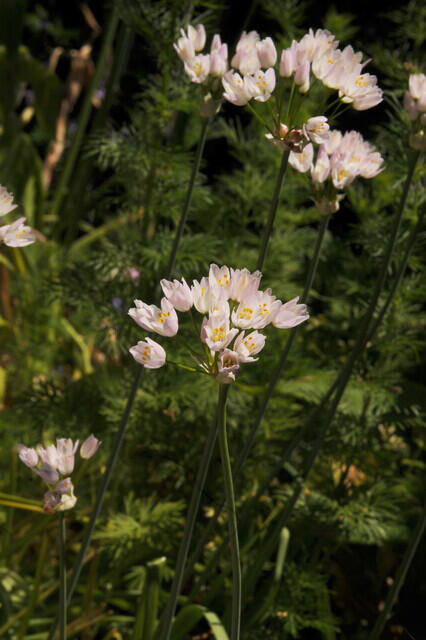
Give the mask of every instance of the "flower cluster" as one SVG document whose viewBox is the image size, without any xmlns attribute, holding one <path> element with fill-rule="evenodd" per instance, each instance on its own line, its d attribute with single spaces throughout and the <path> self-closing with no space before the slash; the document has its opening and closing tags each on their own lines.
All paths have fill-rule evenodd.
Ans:
<svg viewBox="0 0 426 640">
<path fill-rule="evenodd" d="M 226 44 L 222 44 L 220 36 L 216 34 L 213 39 L 210 54 L 195 54 L 204 48 L 206 40 L 205 28 L 200 24 L 196 28 L 189 26 L 187 34 L 182 30 L 181 35 L 174 47 L 184 63 L 186 72 L 193 82 L 202 84 L 208 82 L 209 76 L 222 78 L 224 91 L 223 97 L 235 105 L 243 106 L 253 99 L 264 102 L 270 98 L 276 86 L 276 74 L 274 68 L 277 61 L 277 50 L 270 36 L 262 39 L 256 31 L 243 32 L 237 44 L 236 51 L 230 62 L 232 69 L 228 70 L 228 50 Z M 338 90 L 339 96 L 342 102 L 351 104 L 357 110 L 365 110 L 375 106 L 382 101 L 382 91 L 377 85 L 377 76 L 362 72 L 369 60 L 362 62 L 363 54 L 355 51 L 350 44 L 341 50 L 333 34 L 326 30 L 319 29 L 314 33 L 311 28 L 299 42 L 293 40 L 290 47 L 282 51 L 279 66 L 279 74 L 283 79 L 292 77 L 300 93 L 304 94 L 308 92 L 311 85 L 311 74 L 329 88 Z"/>
<path fill-rule="evenodd" d="M 404 93 L 404 108 L 408 113 L 409 117 L 412 122 L 413 132 L 410 138 L 410 146 L 415 149 L 420 150 L 426 150 L 426 137 L 425 133 L 426 119 L 426 78 L 425 74 L 412 74 L 409 78 L 409 90 Z"/>
<path fill-rule="evenodd" d="M 289 162 L 293 168 L 303 173 L 310 171 L 317 193 L 315 201 L 317 208 L 324 214 L 335 213 L 339 208 L 339 202 L 345 195 L 337 193 L 352 183 L 357 176 L 365 178 L 373 178 L 383 170 L 383 158 L 373 145 L 364 140 L 359 132 L 351 131 L 344 134 L 337 130 L 331 130 L 327 141 L 320 145 L 314 163 L 314 149 L 312 144 L 308 144 L 301 153 L 290 153 Z"/>
<path fill-rule="evenodd" d="M 14 247 L 23 247 L 33 243 L 36 239 L 31 230 L 32 229 L 24 224 L 25 218 L 21 217 L 11 224 L 0 226 L 0 242 L 3 241 L 7 246 Z M 0 217 L 5 215 L 17 208 L 17 205 L 13 203 L 13 195 L 6 190 L 6 188 L 0 185 Z"/>
<path fill-rule="evenodd" d="M 56 446 L 52 444 L 45 448 L 39 445 L 35 449 L 26 447 L 22 444 L 18 444 L 18 454 L 21 461 L 43 479 L 50 488 L 44 495 L 44 502 L 43 509 L 46 514 L 51 514 L 59 511 L 63 511 L 73 508 L 77 500 L 72 482 L 69 476 L 74 470 L 75 457 L 79 444 L 78 439 L 75 443 L 70 439 L 62 438 L 56 440 Z M 84 459 L 89 459 L 95 454 L 101 443 L 93 434 L 84 441 L 80 448 L 80 456 Z"/>
<path fill-rule="evenodd" d="M 200 371 L 212 376 L 220 383 L 232 383 L 241 363 L 251 363 L 258 359 L 253 357 L 263 349 L 266 337 L 261 331 L 271 324 L 278 328 L 285 329 L 295 327 L 309 318 L 305 304 L 298 304 L 298 297 L 284 304 L 272 294 L 270 288 L 264 291 L 258 290 L 262 274 L 258 271 L 251 273 L 246 269 L 235 269 L 211 264 L 208 276 L 193 281 L 191 288 L 182 277 L 182 282 L 162 280 L 161 285 L 164 294 L 159 307 L 135 299 L 135 307 L 128 312 L 139 326 L 148 331 L 167 337 L 175 336 L 180 328 L 176 311 L 187 312 L 193 307 L 204 316 L 200 328 L 200 337 L 205 355 L 200 356 L 196 350 L 190 349 L 191 358 L 196 361 Z M 136 361 L 147 368 L 159 368 L 165 364 L 166 354 L 162 346 L 149 338 L 130 348 L 130 352 Z"/>
</svg>

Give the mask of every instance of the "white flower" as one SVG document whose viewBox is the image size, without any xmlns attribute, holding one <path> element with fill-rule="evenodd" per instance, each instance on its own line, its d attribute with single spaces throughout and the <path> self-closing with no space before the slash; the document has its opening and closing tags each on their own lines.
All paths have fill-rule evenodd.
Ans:
<svg viewBox="0 0 426 640">
<path fill-rule="evenodd" d="M 194 83 L 200 84 L 206 81 L 210 71 L 210 56 L 201 54 L 196 56 L 185 61 L 184 66 L 185 71 Z"/>
<path fill-rule="evenodd" d="M 55 483 L 59 479 L 59 475 L 55 468 L 47 463 L 43 463 L 40 468 L 34 468 L 34 470 L 46 483 L 50 485 Z"/>
<path fill-rule="evenodd" d="M 310 62 L 306 61 L 299 65 L 295 73 L 294 80 L 295 84 L 299 87 L 299 92 L 304 94 L 309 90 L 310 84 Z"/>
<path fill-rule="evenodd" d="M 38 463 L 38 457 L 35 449 L 27 447 L 20 443 L 17 448 L 18 448 L 18 455 L 21 461 L 27 466 L 31 468 L 35 467 Z"/>
<path fill-rule="evenodd" d="M 56 447 L 52 444 L 45 448 L 44 448 L 39 445 L 37 448 L 37 452 L 42 462 L 47 464 L 55 468 L 58 466 L 58 453 Z"/>
<path fill-rule="evenodd" d="M 201 51 L 204 47 L 206 39 L 205 29 L 203 25 L 199 25 L 195 28 L 189 25 L 187 35 L 183 29 L 181 29 L 181 38 L 178 39 L 177 43 L 173 45 L 180 58 L 185 62 L 194 57 L 195 52 Z"/>
<path fill-rule="evenodd" d="M 235 73 L 230 70 L 222 77 L 222 83 L 225 90 L 223 94 L 223 97 L 230 102 L 238 106 L 244 106 L 253 97 L 247 82 L 248 77 L 247 76 L 243 78 L 237 73 Z"/>
<path fill-rule="evenodd" d="M 134 300 L 136 307 L 129 309 L 128 313 L 135 321 L 141 327 L 148 331 L 152 331 L 160 335 L 170 337 L 176 335 L 178 328 L 178 320 L 176 312 L 172 304 L 164 297 L 161 301 L 161 309 L 154 305 L 148 305 L 139 300 Z"/>
<path fill-rule="evenodd" d="M 204 318 L 201 331 L 201 338 L 212 351 L 219 351 L 227 347 L 229 344 L 238 333 L 238 329 L 230 329 L 229 322 L 229 311 L 228 314 L 224 313 L 210 314 L 209 318 Z"/>
<path fill-rule="evenodd" d="M 25 218 L 21 217 L 11 224 L 0 227 L 0 238 L 7 246 L 14 247 L 23 247 L 34 243 L 36 239 L 29 226 L 24 225 Z"/>
<path fill-rule="evenodd" d="M 404 98 L 403 105 L 404 103 L 404 108 L 408 113 L 410 120 L 414 121 L 417 117 L 419 112 L 418 110 L 416 101 L 415 101 L 408 90 L 404 94 Z"/>
<path fill-rule="evenodd" d="M 270 289 L 263 292 L 259 291 L 247 296 L 244 296 L 239 305 L 232 313 L 232 321 L 234 325 L 242 329 L 261 329 L 271 323 L 281 305 L 281 301 L 277 300 L 276 297 L 271 295 Z"/>
<path fill-rule="evenodd" d="M 270 68 L 265 72 L 258 70 L 254 76 L 247 76 L 245 79 L 249 90 L 256 101 L 265 102 L 270 98 L 273 91 L 274 91 L 276 82 L 274 69 Z"/>
<path fill-rule="evenodd" d="M 380 103 L 383 99 L 383 92 L 377 85 L 377 79 L 375 75 L 354 73 L 346 76 L 339 88 L 339 95 L 344 103 L 351 103 L 356 110 L 365 110 L 373 107 Z"/>
<path fill-rule="evenodd" d="M 338 130 L 330 130 L 329 133 L 328 139 L 324 142 L 324 146 L 328 154 L 328 155 L 332 155 L 337 148 L 340 144 L 342 140 L 342 133 Z"/>
<path fill-rule="evenodd" d="M 245 363 L 256 361 L 258 359 L 251 356 L 258 354 L 263 348 L 265 344 L 266 338 L 265 336 L 257 331 L 250 332 L 245 338 L 245 333 L 243 330 L 237 337 L 234 344 L 234 349 L 237 354 L 238 352 L 239 361 Z"/>
<path fill-rule="evenodd" d="M 222 44 L 220 36 L 217 33 L 213 38 L 210 54 L 210 75 L 218 77 L 222 77 L 226 72 L 228 68 L 228 47 L 226 43 Z"/>
<path fill-rule="evenodd" d="M 262 275 L 260 271 L 250 272 L 246 268 L 242 269 L 237 269 L 235 270 L 231 268 L 231 284 L 229 297 L 233 300 L 241 301 L 242 298 L 255 293 L 258 289 Z"/>
<path fill-rule="evenodd" d="M 211 307 L 213 299 L 213 295 L 210 286 L 208 277 L 203 277 L 200 282 L 193 280 L 193 284 L 191 288 L 191 292 L 193 300 L 194 305 L 198 312 L 203 314 L 208 313 Z"/>
<path fill-rule="evenodd" d="M 409 80 L 409 91 L 411 96 L 416 102 L 417 109 L 421 112 L 426 112 L 426 75 L 422 73 L 423 74 L 414 74 L 410 75 Z"/>
<path fill-rule="evenodd" d="M 69 474 L 73 472 L 74 466 L 75 454 L 78 448 L 79 442 L 78 439 L 74 444 L 71 438 L 61 438 L 56 440 L 56 447 L 58 458 L 57 467 L 61 474 Z"/>
<path fill-rule="evenodd" d="M 162 346 L 147 337 L 146 341 L 139 341 L 136 346 L 131 347 L 129 350 L 134 359 L 145 367 L 151 369 L 156 369 L 162 367 L 166 361 L 166 353 Z"/>
<path fill-rule="evenodd" d="M 80 448 L 80 456 L 84 459 L 89 459 L 95 454 L 99 447 L 102 442 L 96 438 L 92 433 L 83 443 Z"/>
<path fill-rule="evenodd" d="M 321 144 L 327 141 L 329 137 L 329 126 L 327 122 L 327 118 L 323 116 L 310 117 L 307 122 L 303 126 L 303 130 L 307 138 L 318 144 Z"/>
<path fill-rule="evenodd" d="M 61 481 L 51 490 L 44 494 L 44 503 L 43 508 L 45 513 L 50 514 L 60 511 L 69 510 L 75 506 L 77 499 L 73 492 L 74 488 L 70 478 L 66 478 Z"/>
<path fill-rule="evenodd" d="M 324 145 L 320 145 L 315 164 L 311 166 L 311 175 L 314 182 L 318 183 L 322 183 L 328 178 L 330 171 L 330 160 Z"/>
<path fill-rule="evenodd" d="M 299 65 L 306 61 L 311 62 L 318 58 L 322 57 L 326 51 L 335 49 L 338 45 L 338 41 L 334 41 L 335 36 L 326 30 L 319 29 L 314 33 L 312 29 L 309 30 L 297 45 L 297 65 Z"/>
<path fill-rule="evenodd" d="M 302 173 L 309 171 L 312 165 L 313 157 L 313 146 L 310 142 L 309 144 L 305 146 L 302 152 L 296 152 L 291 151 L 289 155 L 289 163 L 293 168 Z"/>
<path fill-rule="evenodd" d="M 160 282 L 163 292 L 165 296 L 173 306 L 173 307 L 179 311 L 184 312 L 188 311 L 193 305 L 193 300 L 190 288 L 183 277 L 181 283 L 177 280 L 173 280 L 173 282 L 162 279 Z"/>
<path fill-rule="evenodd" d="M 0 216 L 5 215 L 15 209 L 19 205 L 13 204 L 13 195 L 9 192 L 8 192 L 6 188 L 0 185 Z"/>
<path fill-rule="evenodd" d="M 269 37 L 264 39 L 256 42 L 256 47 L 258 56 L 260 61 L 261 67 L 266 69 L 275 65 L 277 58 L 277 52 L 273 40 Z"/>
<path fill-rule="evenodd" d="M 307 308 L 305 304 L 297 304 L 299 297 L 295 297 L 295 298 L 282 305 L 272 322 L 275 327 L 282 329 L 286 329 L 294 327 L 309 319 L 309 313 L 307 312 Z"/>
<path fill-rule="evenodd" d="M 228 300 L 231 286 L 231 277 L 229 268 L 226 266 L 218 267 L 216 264 L 212 263 L 209 270 L 209 285 L 212 292 L 213 298 L 224 299 Z"/>
<path fill-rule="evenodd" d="M 290 47 L 282 51 L 280 63 L 279 73 L 281 77 L 291 77 L 298 65 L 297 60 L 297 43 L 294 39 Z"/>
<path fill-rule="evenodd" d="M 237 45 L 235 54 L 231 61 L 231 66 L 238 69 L 243 75 L 256 73 L 261 68 L 261 64 L 257 49 L 257 43 L 260 39 L 259 34 L 255 31 L 248 32 L 250 33 L 243 32 Z"/>
<path fill-rule="evenodd" d="M 218 373 L 215 379 L 222 384 L 229 384 L 235 381 L 235 375 L 238 371 L 240 358 L 238 353 L 229 349 L 225 349 L 223 353 L 220 357 L 218 361 Z"/>
</svg>

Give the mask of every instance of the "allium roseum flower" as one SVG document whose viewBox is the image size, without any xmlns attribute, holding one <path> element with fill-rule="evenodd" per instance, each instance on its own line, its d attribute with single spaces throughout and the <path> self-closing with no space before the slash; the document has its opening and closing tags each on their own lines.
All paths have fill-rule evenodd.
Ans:
<svg viewBox="0 0 426 640">
<path fill-rule="evenodd" d="M 13 203 L 13 195 L 8 192 L 6 188 L 0 185 L 0 216 L 5 215 L 19 206 Z"/>
<path fill-rule="evenodd" d="M 0 226 L 0 242 L 3 241 L 7 246 L 14 247 L 23 247 L 33 243 L 36 239 L 30 227 L 24 224 L 25 218 L 21 217 L 11 224 Z M 7 191 L 4 187 L 0 185 L 0 216 L 4 216 L 19 206 L 13 203 L 13 195 Z"/>
<path fill-rule="evenodd" d="M 160 281 L 169 302 L 179 311 L 186 312 L 193 307 L 203 316 L 195 336 L 198 346 L 188 348 L 191 359 L 196 362 L 198 369 L 192 369 L 211 376 L 222 384 L 232 383 L 241 364 L 254 362 L 258 359 L 254 357 L 264 349 L 266 337 L 261 331 L 272 325 L 282 329 L 294 327 L 309 318 L 305 305 L 297 304 L 298 297 L 284 304 L 273 295 L 270 289 L 263 291 L 258 289 L 262 275 L 259 271 L 251 273 L 246 269 L 237 269 L 211 264 L 209 274 L 194 282 L 190 290 L 185 281 Z M 164 349 L 149 338 L 130 348 L 130 352 L 136 361 L 147 368 L 159 368 L 166 363 L 166 355 Z M 142 327 L 137 310 L 157 308 L 138 301 L 137 309 L 130 309 L 129 314 Z M 155 322 L 148 323 L 144 320 L 145 328 L 158 333 Z M 204 350 L 205 357 L 199 355 Z M 176 332 L 178 324 L 176 319 Z"/>
<path fill-rule="evenodd" d="M 409 142 L 411 147 L 417 150 L 426 150 L 426 137 L 425 133 L 426 125 L 426 78 L 425 74 L 412 74 L 409 78 L 409 90 L 404 93 L 404 107 L 407 112 L 412 123 L 412 131 Z"/>
<path fill-rule="evenodd" d="M 324 214 L 335 213 L 339 208 L 339 204 L 345 195 L 338 193 L 353 182 L 357 176 L 369 179 L 379 174 L 383 169 L 383 158 L 373 145 L 364 140 L 359 132 L 353 131 L 348 132 L 343 135 L 337 130 L 329 131 L 329 139 L 320 146 L 314 162 L 313 157 L 313 148 L 304 159 L 303 154 L 291 153 L 289 159 L 290 164 L 298 171 L 303 172 L 310 170 L 316 191 L 314 201 L 318 209 Z M 313 145 L 308 145 L 303 152 L 305 156 L 308 147 Z"/>
<path fill-rule="evenodd" d="M 18 456 L 25 465 L 31 468 L 48 485 L 49 489 L 44 495 L 44 502 L 43 509 L 46 514 L 51 514 L 59 511 L 63 511 L 73 508 L 78 498 L 74 494 L 74 488 L 70 477 L 61 478 L 61 476 L 69 476 L 74 469 L 75 457 L 79 444 L 78 439 L 75 443 L 69 438 L 62 438 L 56 440 L 56 446 L 52 444 L 44 448 L 40 444 L 34 449 L 18 444 Z M 101 444 L 92 433 L 85 441 L 80 450 L 81 457 L 86 459 L 92 457 Z"/>
</svg>

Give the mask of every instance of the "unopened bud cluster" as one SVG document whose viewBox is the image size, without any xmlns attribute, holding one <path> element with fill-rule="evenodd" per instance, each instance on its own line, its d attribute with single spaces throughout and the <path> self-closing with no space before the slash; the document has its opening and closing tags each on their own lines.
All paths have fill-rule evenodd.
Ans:
<svg viewBox="0 0 426 640">
<path fill-rule="evenodd" d="M 197 337 L 198 346 L 190 350 L 191 357 L 196 363 L 200 372 L 210 375 L 221 383 L 232 383 L 241 364 L 257 361 L 254 357 L 264 348 L 266 337 L 262 332 L 269 324 L 282 329 L 291 328 L 309 319 L 305 304 L 298 304 L 298 297 L 284 304 L 272 294 L 270 288 L 265 291 L 258 290 L 262 274 L 258 271 L 251 273 L 246 269 L 235 269 L 211 264 L 209 274 L 199 281 L 194 280 L 191 288 L 185 281 L 161 281 L 164 296 L 159 307 L 135 299 L 135 307 L 129 310 L 129 314 L 139 326 L 146 330 L 169 338 L 178 334 L 179 324 L 177 312 L 189 312 L 193 306 L 203 317 Z M 166 353 L 161 345 L 149 338 L 130 348 L 130 352 L 135 360 L 147 368 L 159 368 L 166 363 Z"/>
<path fill-rule="evenodd" d="M 78 439 L 74 444 L 71 439 L 62 438 L 56 440 L 56 446 L 52 444 L 44 448 L 40 444 L 35 448 L 28 448 L 22 444 L 18 444 L 18 455 L 22 462 L 36 473 L 48 485 L 49 489 L 44 495 L 43 511 L 47 514 L 68 510 L 74 507 L 77 498 L 74 494 L 74 489 L 70 475 L 74 471 L 75 457 L 79 444 Z M 89 459 L 95 454 L 101 443 L 92 433 L 83 443 L 80 448 L 80 456 L 84 459 Z"/>
</svg>

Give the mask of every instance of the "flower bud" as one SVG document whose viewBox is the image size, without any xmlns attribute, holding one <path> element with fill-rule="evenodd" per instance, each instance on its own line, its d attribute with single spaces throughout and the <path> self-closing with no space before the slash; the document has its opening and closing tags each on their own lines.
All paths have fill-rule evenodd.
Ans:
<svg viewBox="0 0 426 640">
<path fill-rule="evenodd" d="M 92 433 L 82 444 L 80 450 L 80 454 L 83 459 L 89 459 L 95 454 L 101 443 Z"/>
<path fill-rule="evenodd" d="M 297 69 L 294 77 L 294 81 L 297 86 L 299 86 L 299 92 L 304 94 L 309 90 L 310 84 L 310 62 L 305 60 Z"/>
<path fill-rule="evenodd" d="M 27 466 L 31 468 L 35 467 L 38 463 L 38 457 L 35 449 L 26 447 L 22 444 L 18 444 L 18 455 L 21 461 Z"/>
<path fill-rule="evenodd" d="M 270 67 L 274 66 L 277 59 L 277 54 L 275 46 L 271 38 L 268 37 L 256 43 L 256 47 L 258 55 L 261 65 L 261 67 L 266 69 Z"/>
<path fill-rule="evenodd" d="M 290 77 L 294 72 L 296 68 L 296 63 L 297 43 L 293 40 L 291 47 L 282 51 L 281 59 L 280 64 L 279 73 L 281 77 Z"/>
</svg>

